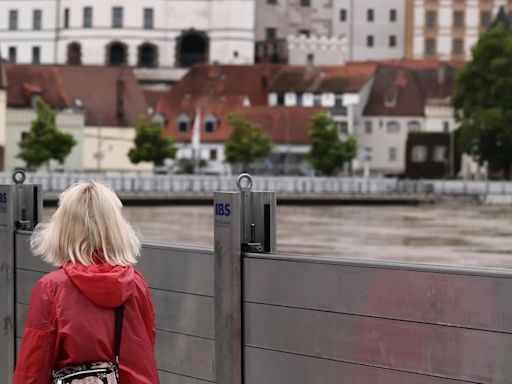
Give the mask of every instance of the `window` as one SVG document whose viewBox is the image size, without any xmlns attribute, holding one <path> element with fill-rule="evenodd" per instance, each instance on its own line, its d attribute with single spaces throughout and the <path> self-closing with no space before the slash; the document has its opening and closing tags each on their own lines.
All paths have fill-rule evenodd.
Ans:
<svg viewBox="0 0 512 384">
<path fill-rule="evenodd" d="M 374 20 L 374 10 L 372 9 L 367 9 L 367 21 L 369 22 L 373 22 Z"/>
<path fill-rule="evenodd" d="M 183 114 L 179 116 L 177 121 L 178 125 L 178 128 L 179 132 L 187 132 L 189 128 L 190 122 L 190 118 L 185 114 Z"/>
<path fill-rule="evenodd" d="M 67 64 L 70 65 L 80 65 L 81 63 L 81 47 L 80 43 L 76 42 L 73 42 L 67 45 Z"/>
<path fill-rule="evenodd" d="M 92 7 L 88 6 L 83 8 L 83 27 L 86 28 L 91 28 L 93 23 L 93 11 Z"/>
<path fill-rule="evenodd" d="M 340 122 L 337 122 L 336 124 L 339 134 L 346 135 L 348 135 L 348 122 L 344 121 Z"/>
<path fill-rule="evenodd" d="M 17 51 L 16 47 L 12 47 L 12 46 L 8 48 L 8 57 L 9 63 L 16 63 L 17 55 Z"/>
<path fill-rule="evenodd" d="M 69 28 L 70 22 L 70 10 L 69 8 L 65 8 L 64 11 L 64 27 L 65 29 Z"/>
<path fill-rule="evenodd" d="M 277 105 L 280 106 L 284 106 L 285 99 L 284 94 L 280 93 L 278 94 L 277 95 Z"/>
<path fill-rule="evenodd" d="M 460 28 L 464 27 L 464 12 L 462 11 L 455 11 L 453 15 L 453 24 L 455 28 Z"/>
<path fill-rule="evenodd" d="M 464 53 L 464 44 L 462 39 L 458 38 L 453 40 L 452 51 L 454 55 L 463 55 Z"/>
<path fill-rule="evenodd" d="M 367 163 L 372 161 L 372 148 L 370 147 L 365 147 L 363 151 L 363 162 Z"/>
<path fill-rule="evenodd" d="M 427 38 L 425 41 L 425 54 L 428 55 L 435 55 L 436 53 L 436 43 L 435 39 L 431 38 Z"/>
<path fill-rule="evenodd" d="M 411 158 L 412 162 L 419 163 L 425 162 L 427 158 L 427 147 L 422 145 L 417 145 L 412 147 L 411 154 Z"/>
<path fill-rule="evenodd" d="M 372 35 L 368 35 L 366 41 L 367 48 L 368 47 L 373 47 L 374 45 L 374 36 Z"/>
<path fill-rule="evenodd" d="M 450 129 L 450 125 L 449 121 L 443 121 L 443 132 L 448 133 Z"/>
<path fill-rule="evenodd" d="M 153 29 L 154 27 L 154 22 L 153 20 L 154 16 L 153 8 L 144 8 L 144 19 L 143 21 L 144 25 L 144 29 Z"/>
<path fill-rule="evenodd" d="M 395 147 L 389 147 L 388 150 L 388 161 L 393 162 L 397 160 L 397 148 Z"/>
<path fill-rule="evenodd" d="M 216 149 L 210 149 L 210 160 L 217 160 L 218 156 L 217 151 Z"/>
<path fill-rule="evenodd" d="M 482 11 L 480 14 L 480 25 L 482 28 L 486 28 L 490 25 L 491 21 L 491 12 L 489 11 Z"/>
<path fill-rule="evenodd" d="M 112 10 L 112 27 L 115 28 L 122 28 L 123 26 L 123 8 L 121 7 L 113 7 Z"/>
<path fill-rule="evenodd" d="M 314 94 L 313 99 L 313 106 L 316 107 L 320 107 L 322 106 L 321 99 L 321 95 L 319 94 Z"/>
<path fill-rule="evenodd" d="M 373 128 L 373 126 L 372 121 L 368 120 L 367 122 L 366 120 L 364 124 L 365 128 L 365 134 L 369 135 L 372 134 Z"/>
<path fill-rule="evenodd" d="M 310 7 L 311 5 L 311 1 L 309 0 L 300 0 L 300 5 L 304 7 Z"/>
<path fill-rule="evenodd" d="M 273 40 L 277 38 L 277 29 L 273 27 L 267 27 L 265 31 L 266 39 L 269 40 Z"/>
<path fill-rule="evenodd" d="M 310 36 L 310 30 L 304 29 L 302 29 L 298 31 L 299 36 L 311 37 Z"/>
<path fill-rule="evenodd" d="M 389 35 L 389 47 L 396 47 L 396 37 L 395 35 L 391 35 L 390 37 Z"/>
<path fill-rule="evenodd" d="M 307 56 L 307 65 L 311 66 L 314 65 L 314 54 L 310 53 L 308 53 Z"/>
<path fill-rule="evenodd" d="M 416 121 L 409 121 L 407 124 L 407 128 L 408 132 L 418 132 L 421 130 L 421 126 L 420 122 Z"/>
<path fill-rule="evenodd" d="M 390 22 L 396 22 L 397 18 L 397 13 L 396 9 L 391 9 L 389 15 Z"/>
<path fill-rule="evenodd" d="M 33 29 L 36 30 L 41 30 L 42 28 L 42 10 L 38 9 L 37 9 L 33 11 Z"/>
<path fill-rule="evenodd" d="M 447 158 L 447 148 L 448 147 L 440 145 L 442 146 L 435 146 L 433 152 L 433 161 L 436 162 L 446 162 Z"/>
<path fill-rule="evenodd" d="M 217 126 L 217 120 L 214 116 L 210 114 L 205 119 L 204 127 L 205 131 L 205 132 L 210 133 L 214 132 Z"/>
<path fill-rule="evenodd" d="M 340 12 L 340 20 L 341 22 L 345 22 L 347 19 L 347 10 L 345 9 L 341 9 Z"/>
<path fill-rule="evenodd" d="M 271 5 L 275 5 L 277 4 L 277 0 L 266 0 L 266 3 Z"/>
<path fill-rule="evenodd" d="M 32 63 L 35 64 L 40 64 L 40 48 L 39 46 L 35 46 L 33 47 L 32 48 Z"/>
<path fill-rule="evenodd" d="M 435 28 L 437 25 L 437 12 L 433 11 L 428 11 L 426 14 L 426 26 L 431 29 Z"/>
<path fill-rule="evenodd" d="M 9 10 L 9 30 L 17 30 L 18 28 L 18 11 L 16 10 Z"/>
<path fill-rule="evenodd" d="M 400 132 L 400 125 L 398 122 L 394 121 L 389 121 L 386 125 L 386 129 L 387 133 L 395 134 Z"/>
</svg>

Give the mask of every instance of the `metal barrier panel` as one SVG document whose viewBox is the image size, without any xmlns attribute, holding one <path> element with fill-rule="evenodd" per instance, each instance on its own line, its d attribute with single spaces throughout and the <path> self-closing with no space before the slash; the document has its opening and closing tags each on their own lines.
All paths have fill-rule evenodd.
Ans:
<svg viewBox="0 0 512 384">
<path fill-rule="evenodd" d="M 157 331 L 156 356 L 162 384 L 197 384 L 214 382 L 214 292 L 213 281 L 214 277 L 213 250 L 206 248 L 197 248 L 155 243 L 143 243 L 142 256 L 137 267 L 144 275 L 152 294 L 155 306 Z M 31 232 L 19 231 L 16 235 L 16 246 L 17 252 L 16 273 L 17 344 L 20 345 L 32 287 L 46 273 L 53 270 L 31 254 L 27 243 Z"/>
<path fill-rule="evenodd" d="M 244 347 L 245 383 L 330 383 L 334 382 L 373 383 L 487 383 L 502 384 L 509 383 L 512 376 L 512 303 L 512 272 L 475 270 L 385 263 L 277 255 L 247 254 L 244 260 Z"/>
<path fill-rule="evenodd" d="M 0 337 L 0 379 L 5 378 L 8 383 L 12 382 L 12 375 L 15 358 L 15 350 L 14 337 L 15 333 L 14 304 L 14 246 L 13 242 L 14 220 L 13 187 L 9 186 L 0 186 L 0 245 L 2 249 L 0 253 Z"/>
</svg>

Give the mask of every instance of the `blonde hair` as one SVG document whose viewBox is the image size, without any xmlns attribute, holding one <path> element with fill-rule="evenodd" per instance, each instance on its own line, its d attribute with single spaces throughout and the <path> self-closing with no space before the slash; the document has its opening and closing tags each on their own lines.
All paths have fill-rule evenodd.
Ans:
<svg viewBox="0 0 512 384">
<path fill-rule="evenodd" d="M 31 248 L 34 254 L 40 256 L 45 262 L 57 266 L 61 266 L 67 262 L 89 265 L 97 263 L 94 257 L 94 253 L 99 253 L 104 262 L 113 265 L 131 265 L 136 263 L 136 257 L 140 255 L 140 241 L 131 226 L 121 214 L 122 203 L 113 191 L 104 184 L 92 180 L 73 185 L 60 195 L 58 209 L 47 223 L 39 224 L 32 235 L 30 241 Z"/>
</svg>

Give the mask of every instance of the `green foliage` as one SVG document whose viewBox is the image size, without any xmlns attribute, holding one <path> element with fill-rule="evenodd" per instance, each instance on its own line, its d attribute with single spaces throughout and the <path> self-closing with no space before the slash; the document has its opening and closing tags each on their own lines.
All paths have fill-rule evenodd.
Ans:
<svg viewBox="0 0 512 384">
<path fill-rule="evenodd" d="M 307 156 L 308 161 L 310 162 L 314 169 L 325 175 L 332 175 L 343 168 L 344 164 L 350 161 L 356 156 L 357 148 L 357 143 L 355 137 L 350 137 L 344 141 L 340 140 L 337 128 L 334 122 L 329 116 L 324 113 L 319 113 L 314 116 L 312 120 L 312 127 L 310 131 L 310 136 L 312 140 L 311 149 Z"/>
<path fill-rule="evenodd" d="M 472 155 L 481 163 L 487 160 L 492 171 L 502 170 L 504 175 L 508 179 L 512 160 L 512 31 L 506 23 L 499 22 L 481 36 L 473 51 L 473 59 L 458 73 L 454 103 L 456 110 L 456 116 L 460 126 L 456 136 L 459 149 Z"/>
<path fill-rule="evenodd" d="M 152 121 L 147 118 L 141 118 L 136 124 L 136 135 L 134 139 L 135 147 L 130 149 L 128 153 L 128 156 L 131 162 L 136 164 L 143 161 L 148 162 L 153 162 L 155 166 L 163 166 L 165 158 L 174 158 L 176 153 L 175 142 L 173 138 L 168 136 L 164 137 L 162 135 L 163 128 L 159 121 Z"/>
<path fill-rule="evenodd" d="M 258 159 L 267 157 L 273 148 L 273 144 L 271 139 L 263 130 L 260 126 L 249 121 L 242 115 L 238 113 L 234 113 L 229 115 L 227 120 L 229 124 L 233 126 L 234 130 L 228 139 L 225 145 L 225 149 L 226 161 L 231 164 L 241 164 L 245 172 L 248 165 Z"/>
<path fill-rule="evenodd" d="M 31 128 L 27 135 L 25 135 L 19 144 L 20 150 L 17 157 L 25 161 L 28 168 L 38 167 L 45 163 L 49 169 L 49 161 L 52 159 L 57 161 L 62 165 L 76 143 L 76 141 L 71 134 L 64 133 L 58 130 L 56 123 L 56 111 L 52 110 L 40 97 L 36 103 L 37 116 L 31 123 Z"/>
</svg>

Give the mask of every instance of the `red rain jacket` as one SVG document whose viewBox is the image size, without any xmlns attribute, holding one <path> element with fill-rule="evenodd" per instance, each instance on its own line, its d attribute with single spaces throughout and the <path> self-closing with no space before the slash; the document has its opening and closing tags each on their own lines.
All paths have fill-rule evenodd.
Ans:
<svg viewBox="0 0 512 384">
<path fill-rule="evenodd" d="M 159 384 L 154 352 L 155 334 L 154 309 L 150 293 L 142 275 L 132 267 L 113 266 L 106 264 L 98 264 L 89 266 L 65 264 L 65 266 L 44 276 L 33 289 L 25 327 L 25 331 L 14 378 L 14 384 L 50 384 L 52 370 L 85 362 L 102 361 L 114 362 L 115 318 L 115 308 L 125 302 L 124 320 L 120 354 L 120 379 L 122 384 Z"/>
</svg>

